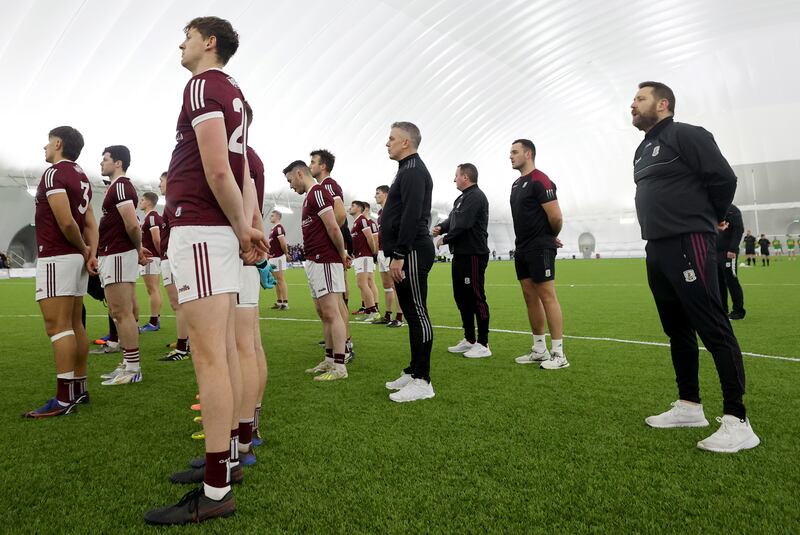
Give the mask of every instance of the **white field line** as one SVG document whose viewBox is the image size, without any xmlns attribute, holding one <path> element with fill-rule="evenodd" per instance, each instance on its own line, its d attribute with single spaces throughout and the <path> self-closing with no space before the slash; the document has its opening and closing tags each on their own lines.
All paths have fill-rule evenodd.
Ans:
<svg viewBox="0 0 800 535">
<path fill-rule="evenodd" d="M 614 338 L 608 337 L 601 337 L 570 335 L 564 335 L 564 338 L 570 339 L 607 342 L 647 346 L 670 347 L 668 343 Z M 742 354 L 749 357 L 788 361 L 795 362 L 800 362 L 800 357 L 791 357 L 775 355 L 770 355 L 743 351 Z M 319 319 L 314 319 L 270 317 L 260 317 L 259 319 L 263 321 L 280 321 L 314 323 L 319 323 Z M 531 336 L 529 331 L 512 330 L 502 329 L 489 329 L 492 333 L 513 334 Z M 40 314 L 8 314 L 6 315 L 0 315 L 0 318 L 41 318 Z M 434 328 L 448 330 L 456 330 L 461 331 L 461 327 L 438 325 L 433 325 Z M 91 314 L 86 317 L 99 318 L 106 318 L 106 315 L 101 315 Z M 365 322 L 353 321 L 349 325 L 367 325 Z M 174 315 L 162 315 L 162 317 L 169 318 L 174 318 Z M 700 346 L 699 350 L 708 351 L 705 347 Z"/>
</svg>

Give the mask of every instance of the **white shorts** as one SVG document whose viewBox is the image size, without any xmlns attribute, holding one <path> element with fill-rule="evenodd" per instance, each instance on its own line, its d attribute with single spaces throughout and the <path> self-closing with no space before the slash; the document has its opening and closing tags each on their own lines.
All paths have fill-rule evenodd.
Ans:
<svg viewBox="0 0 800 535">
<path fill-rule="evenodd" d="M 258 270 L 255 266 L 248 266 L 242 265 L 240 273 L 240 289 L 237 298 L 237 307 L 258 307 L 260 292 L 260 278 Z"/>
<path fill-rule="evenodd" d="M 368 256 L 355 258 L 352 264 L 356 274 L 365 273 L 374 273 L 375 268 L 375 264 L 373 258 Z"/>
<path fill-rule="evenodd" d="M 108 284 L 122 283 L 136 283 L 139 275 L 138 253 L 136 249 L 120 253 L 99 257 L 99 270 L 101 284 L 104 289 Z"/>
<path fill-rule="evenodd" d="M 343 264 L 339 263 L 318 263 L 308 260 L 304 262 L 304 267 L 307 277 L 312 298 L 318 299 L 330 293 L 344 293 L 346 290 Z"/>
<path fill-rule="evenodd" d="M 288 267 L 286 258 L 285 254 L 277 257 L 269 258 L 268 263 L 275 267 L 273 271 L 285 271 Z"/>
<path fill-rule="evenodd" d="M 150 257 L 150 262 L 144 266 L 140 266 L 139 271 L 140 275 L 153 275 L 157 276 L 161 274 L 161 259 L 158 257 Z"/>
<path fill-rule="evenodd" d="M 57 297 L 82 296 L 86 294 L 88 282 L 88 272 L 85 267 L 83 256 L 78 253 L 41 258 L 37 259 L 36 274 L 36 288 L 35 297 L 36 301 L 48 298 Z"/>
<path fill-rule="evenodd" d="M 241 262 L 239 255 L 239 242 L 230 226 L 178 226 L 171 229 L 168 253 L 174 282 L 178 288 L 178 301 L 181 305 L 186 302 L 225 293 L 238 293 Z"/>
<path fill-rule="evenodd" d="M 174 283 L 173 277 L 171 269 L 171 265 L 169 259 L 161 259 L 161 272 L 163 283 L 165 287 Z"/>
<path fill-rule="evenodd" d="M 383 251 L 378 251 L 378 265 L 380 273 L 389 273 L 389 266 L 390 260 L 386 258 Z"/>
</svg>

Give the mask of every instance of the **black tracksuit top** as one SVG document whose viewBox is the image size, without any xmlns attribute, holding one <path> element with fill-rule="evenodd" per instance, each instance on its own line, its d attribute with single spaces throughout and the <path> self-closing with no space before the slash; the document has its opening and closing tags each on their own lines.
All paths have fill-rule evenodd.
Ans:
<svg viewBox="0 0 800 535">
<path fill-rule="evenodd" d="M 478 187 L 476 183 L 463 190 L 455 201 L 452 209 L 447 219 L 438 224 L 441 228 L 442 235 L 446 233 L 443 239 L 444 243 L 449 245 L 450 251 L 454 254 L 481 255 L 489 253 L 487 241 L 488 237 L 488 224 L 489 204 L 485 195 Z"/>
<path fill-rule="evenodd" d="M 728 228 L 723 231 L 719 231 L 717 241 L 717 251 L 724 253 L 731 252 L 739 254 L 739 247 L 744 231 L 744 226 L 741 212 L 733 203 L 729 208 L 724 218 L 729 224 Z M 725 261 L 726 255 L 718 255 L 718 260 Z"/>
<path fill-rule="evenodd" d="M 419 155 L 415 153 L 399 161 L 398 171 L 390 187 L 381 218 L 381 244 L 386 257 L 402 258 L 413 249 L 416 241 L 430 237 L 430 220 L 432 189 L 433 185 L 431 176 Z"/>
<path fill-rule="evenodd" d="M 671 116 L 659 122 L 648 132 L 636 151 L 634 161 L 634 181 L 636 185 L 635 205 L 643 239 L 652 240 L 670 237 L 686 233 L 716 233 L 717 224 L 723 220 L 735 194 L 737 179 L 732 169 L 721 153 L 712 135 L 703 128 L 673 121 Z"/>
</svg>

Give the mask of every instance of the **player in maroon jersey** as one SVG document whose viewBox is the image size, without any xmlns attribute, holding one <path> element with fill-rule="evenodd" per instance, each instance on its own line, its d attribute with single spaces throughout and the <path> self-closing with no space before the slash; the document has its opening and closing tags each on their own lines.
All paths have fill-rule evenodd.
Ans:
<svg viewBox="0 0 800 535">
<path fill-rule="evenodd" d="M 177 341 L 175 343 L 174 348 L 170 347 L 171 351 L 158 360 L 162 361 L 181 361 L 190 358 L 190 354 L 187 328 L 178 299 L 178 292 L 173 278 L 167 250 L 169 243 L 169 228 L 170 210 L 165 206 L 162 217 L 159 235 L 160 239 L 161 273 L 164 286 L 168 296 L 170 305 L 175 313 Z M 161 194 L 165 196 L 167 191 L 168 173 L 164 172 L 160 177 L 159 186 Z"/>
<path fill-rule="evenodd" d="M 236 504 L 229 484 L 244 479 L 238 460 L 239 408 L 242 394 L 241 373 L 235 338 L 235 305 L 240 283 L 241 252 L 247 262 L 268 251 L 263 233 L 254 227 L 255 187 L 249 175 L 245 153 L 247 142 L 245 98 L 236 81 L 221 70 L 238 48 L 238 35 L 228 21 L 215 17 L 202 17 L 191 20 L 184 29 L 185 39 L 180 45 L 182 65 L 193 74 L 184 89 L 176 136 L 177 143 L 172 155 L 168 172 L 167 206 L 170 210 L 169 260 L 192 344 L 193 362 L 201 400 L 206 454 L 205 467 L 172 474 L 171 481 L 178 483 L 204 483 L 174 505 L 146 512 L 145 521 L 154 524 L 180 524 L 233 514 Z"/>
<path fill-rule="evenodd" d="M 381 185 L 376 188 L 375 195 L 376 204 L 381 207 L 378 212 L 378 218 L 376 223 L 377 229 L 376 233 L 379 247 L 377 262 L 385 297 L 385 315 L 372 322 L 374 324 L 384 324 L 388 327 L 401 327 L 403 324 L 403 313 L 400 308 L 399 301 L 395 300 L 394 282 L 389 272 L 389 259 L 386 258 L 382 250 L 380 237 L 381 219 L 382 214 L 388 195 L 389 189 L 389 185 Z M 396 315 L 394 320 L 391 319 L 392 305 L 396 306 Z"/>
<path fill-rule="evenodd" d="M 44 418 L 69 414 L 78 403 L 88 403 L 89 397 L 86 387 L 86 371 L 88 352 L 88 340 L 82 320 L 83 296 L 86 292 L 89 272 L 96 273 L 97 261 L 95 256 L 98 240 L 97 225 L 91 206 L 92 191 L 89 180 L 81 168 L 74 162 L 79 156 L 84 144 L 82 134 L 72 127 L 62 126 L 49 131 L 49 142 L 44 147 L 46 161 L 52 165 L 44 173 L 37 189 L 35 200 L 35 226 L 38 251 L 35 298 L 41 309 L 46 331 L 51 341 L 56 364 L 57 392 L 45 405 L 22 415 L 29 418 Z"/>
<path fill-rule="evenodd" d="M 152 332 L 160 330 L 160 312 L 162 304 L 162 299 L 160 279 L 161 271 L 161 239 L 160 230 L 162 223 L 162 216 L 155 210 L 158 203 L 158 195 L 153 192 L 144 192 L 139 202 L 139 209 L 143 211 L 145 215 L 141 226 L 143 247 L 151 253 L 148 263 L 140 269 L 149 298 L 150 310 L 150 318 L 147 324 L 140 328 L 140 332 Z"/>
<path fill-rule="evenodd" d="M 345 248 L 343 235 L 334 215 L 334 201 L 328 190 L 322 185 L 315 182 L 308 167 L 304 162 L 298 160 L 285 167 L 284 173 L 291 188 L 299 194 L 306 194 L 302 211 L 302 232 L 306 260 L 304 265 L 312 297 L 322 322 L 325 335 L 325 359 L 313 368 L 307 369 L 306 373 L 319 374 L 314 379 L 320 381 L 330 381 L 344 379 L 348 376 L 345 364 L 345 348 L 346 332 L 340 309 L 341 295 L 344 291 L 344 270 L 350 267 L 351 259 Z"/>
<path fill-rule="evenodd" d="M 135 284 L 138 278 L 139 266 L 147 264 L 146 252 L 142 247 L 140 226 L 135 212 L 138 201 L 137 193 L 130 179 L 124 175 L 131 162 L 130 150 L 122 145 L 105 147 L 102 153 L 101 175 L 111 180 L 102 203 L 103 215 L 99 224 L 100 235 L 98 248 L 99 272 L 110 314 L 116 324 L 120 343 L 123 353 L 123 362 L 113 371 L 102 376 L 106 380 L 101 384 L 110 386 L 136 383 L 142 380 L 139 353 L 139 336 L 135 305 Z"/>
<path fill-rule="evenodd" d="M 284 272 L 291 261 L 288 250 L 288 245 L 285 238 L 285 229 L 281 223 L 282 215 L 281 211 L 273 210 L 270 214 L 270 222 L 273 226 L 270 232 L 269 237 L 270 250 L 269 255 L 269 262 L 273 267 L 272 273 L 276 280 L 276 303 L 270 308 L 280 310 L 288 310 L 288 287 L 285 279 Z"/>
<path fill-rule="evenodd" d="M 374 282 L 370 286 L 370 279 L 374 279 L 374 262 L 373 255 L 377 255 L 377 246 L 371 221 L 368 217 L 368 205 L 361 201 L 353 201 L 348 212 L 354 219 L 351 235 L 353 240 L 353 266 L 355 270 L 357 282 L 365 308 L 365 315 L 362 321 L 371 322 L 379 317 L 378 309 L 376 300 L 377 296 L 373 290 Z"/>
<path fill-rule="evenodd" d="M 346 244 L 350 239 L 350 230 L 347 224 L 346 211 L 344 207 L 342 187 L 330 175 L 335 163 L 335 157 L 329 150 L 319 149 L 310 153 L 310 162 L 308 166 L 311 174 L 317 183 L 324 187 L 334 200 L 334 214 L 337 224 L 340 228 Z M 350 334 L 348 300 L 349 292 L 347 276 L 345 279 L 345 288 L 342 294 L 342 301 L 340 305 L 340 309 L 346 329 L 346 350 L 348 363 L 355 356 L 352 341 Z"/>
</svg>

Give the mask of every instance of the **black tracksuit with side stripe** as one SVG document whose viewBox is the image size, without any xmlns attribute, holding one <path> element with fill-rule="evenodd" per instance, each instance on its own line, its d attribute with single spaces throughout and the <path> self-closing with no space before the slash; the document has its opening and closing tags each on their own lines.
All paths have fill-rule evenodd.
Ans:
<svg viewBox="0 0 800 535">
<path fill-rule="evenodd" d="M 444 237 L 442 242 L 448 245 L 453 255 L 451 268 L 454 299 L 461 314 L 464 337 L 467 341 L 488 346 L 489 318 L 489 309 L 485 293 L 485 273 L 488 263 L 489 252 L 488 245 L 488 224 L 489 202 L 476 183 L 466 188 L 456 200 L 447 219 L 438 224 Z M 478 329 L 476 338 L 475 326 L 476 322 Z"/>
<path fill-rule="evenodd" d="M 408 324 L 411 355 L 410 365 L 403 371 L 418 379 L 424 379 L 430 383 L 430 360 L 433 338 L 432 326 L 427 307 L 427 279 L 434 260 L 434 246 L 430 236 L 432 178 L 421 158 L 415 153 L 399 161 L 398 171 L 390 187 L 381 218 L 381 243 L 386 257 L 392 259 L 402 259 L 405 277 L 401 283 L 395 283 L 397 297 Z"/>
<path fill-rule="evenodd" d="M 636 151 L 633 164 L 636 189 L 636 208 L 643 239 L 647 240 L 647 276 L 663 328 L 669 339 L 680 399 L 700 403 L 698 372 L 699 364 L 698 335 L 713 357 L 722 388 L 724 413 L 744 419 L 746 414 L 742 399 L 745 389 L 745 377 L 741 351 L 721 302 L 717 276 L 716 244 L 717 224 L 723 220 L 734 196 L 737 178 L 708 131 L 692 125 L 674 122 L 671 116 L 662 120 L 649 130 Z"/>
<path fill-rule="evenodd" d="M 721 302 L 726 312 L 728 311 L 728 294 L 730 293 L 733 314 L 745 315 L 743 291 L 738 279 L 738 260 L 739 246 L 744 230 L 743 218 L 740 210 L 733 203 L 728 210 L 724 219 L 728 224 L 727 228 L 718 232 L 716 249 L 717 253 L 718 279 Z M 732 259 L 727 257 L 729 253 L 734 255 Z"/>
</svg>

